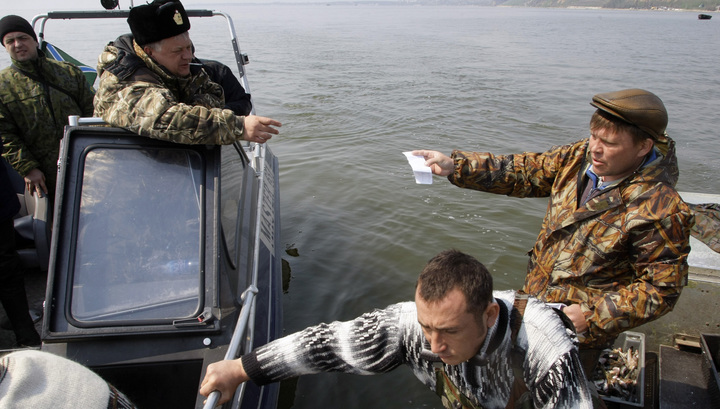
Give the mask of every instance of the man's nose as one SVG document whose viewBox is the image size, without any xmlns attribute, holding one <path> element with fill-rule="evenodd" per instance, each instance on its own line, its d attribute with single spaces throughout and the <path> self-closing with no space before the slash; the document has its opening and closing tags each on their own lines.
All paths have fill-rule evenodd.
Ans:
<svg viewBox="0 0 720 409">
<path fill-rule="evenodd" d="M 435 332 L 430 335 L 430 339 L 431 351 L 436 354 L 445 350 L 446 346 L 444 342 L 443 338 L 440 333 Z"/>
</svg>

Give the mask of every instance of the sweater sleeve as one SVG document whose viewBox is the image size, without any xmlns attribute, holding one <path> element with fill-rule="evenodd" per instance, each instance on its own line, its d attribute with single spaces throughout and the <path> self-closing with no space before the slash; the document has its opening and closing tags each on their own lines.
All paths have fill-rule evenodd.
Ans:
<svg viewBox="0 0 720 409">
<path fill-rule="evenodd" d="M 531 392 L 535 408 L 592 408 L 591 391 L 579 357 L 575 332 L 566 325 L 558 313 L 538 300 L 531 298 L 524 314 L 524 330 L 520 331 L 518 343 L 526 350 L 524 367 L 526 384 Z"/>
<path fill-rule="evenodd" d="M 367 313 L 351 321 L 324 323 L 278 339 L 242 357 L 243 367 L 254 382 L 261 385 L 303 375 L 324 372 L 339 372 L 362 375 L 367 375 L 391 371 L 404 362 L 401 341 L 401 331 L 398 325 L 402 305 L 397 304 L 387 308 Z"/>
</svg>

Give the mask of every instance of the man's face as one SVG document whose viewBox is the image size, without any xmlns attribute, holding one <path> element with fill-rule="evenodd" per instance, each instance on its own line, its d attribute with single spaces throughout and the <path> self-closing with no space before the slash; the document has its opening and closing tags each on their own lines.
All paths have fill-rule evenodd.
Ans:
<svg viewBox="0 0 720 409">
<path fill-rule="evenodd" d="M 2 40 L 3 44 L 11 58 L 18 62 L 22 62 L 36 59 L 38 55 L 38 42 L 30 35 L 23 32 L 11 32 L 6 34 Z"/>
<path fill-rule="evenodd" d="M 186 32 L 176 36 L 161 40 L 161 46 L 159 51 L 153 49 L 149 47 L 144 48 L 145 52 L 155 60 L 159 64 L 166 68 L 172 74 L 179 77 L 187 77 L 190 73 L 190 63 L 193 57 L 192 48 L 192 42 Z"/>
<path fill-rule="evenodd" d="M 644 157 L 649 153 L 653 146 L 652 139 L 646 139 L 640 144 L 635 144 L 632 136 L 627 132 L 622 131 L 614 132 L 604 128 L 600 128 L 591 132 L 591 136 L 589 142 L 589 148 L 594 172 L 599 176 L 603 177 L 605 181 L 612 181 L 621 179 L 633 173 L 642 162 Z"/>
<path fill-rule="evenodd" d="M 491 302 L 479 321 L 475 315 L 467 311 L 467 303 L 464 295 L 457 287 L 450 291 L 445 298 L 439 301 L 429 303 L 424 301 L 420 295 L 418 286 L 415 297 L 417 309 L 417 319 L 423 330 L 424 335 L 431 346 L 431 351 L 439 356 L 442 361 L 449 365 L 457 365 L 468 360 L 477 354 L 487 335 L 488 327 L 493 325 L 497 316 L 497 304 Z"/>
</svg>

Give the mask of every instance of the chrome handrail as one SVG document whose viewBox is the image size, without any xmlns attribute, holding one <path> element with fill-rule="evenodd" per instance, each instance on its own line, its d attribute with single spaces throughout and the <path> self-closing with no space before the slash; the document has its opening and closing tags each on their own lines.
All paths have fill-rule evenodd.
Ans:
<svg viewBox="0 0 720 409">
<path fill-rule="evenodd" d="M 240 314 L 230 343 L 224 358 L 226 360 L 232 360 L 237 358 L 237 354 L 248 323 L 251 311 L 254 306 L 255 297 L 258 292 L 258 288 L 253 284 L 245 290 L 241 296 L 243 302 Z M 218 391 L 212 391 L 208 397 L 203 408 L 206 409 L 214 409 L 222 394 Z"/>
</svg>

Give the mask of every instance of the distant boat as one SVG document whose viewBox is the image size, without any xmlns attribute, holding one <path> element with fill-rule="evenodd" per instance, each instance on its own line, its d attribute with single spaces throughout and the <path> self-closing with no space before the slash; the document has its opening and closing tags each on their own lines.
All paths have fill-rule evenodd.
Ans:
<svg viewBox="0 0 720 409">
<path fill-rule="evenodd" d="M 708 20 L 712 18 L 712 16 L 707 14 L 699 14 L 698 17 L 698 19 L 703 20 Z"/>
</svg>

